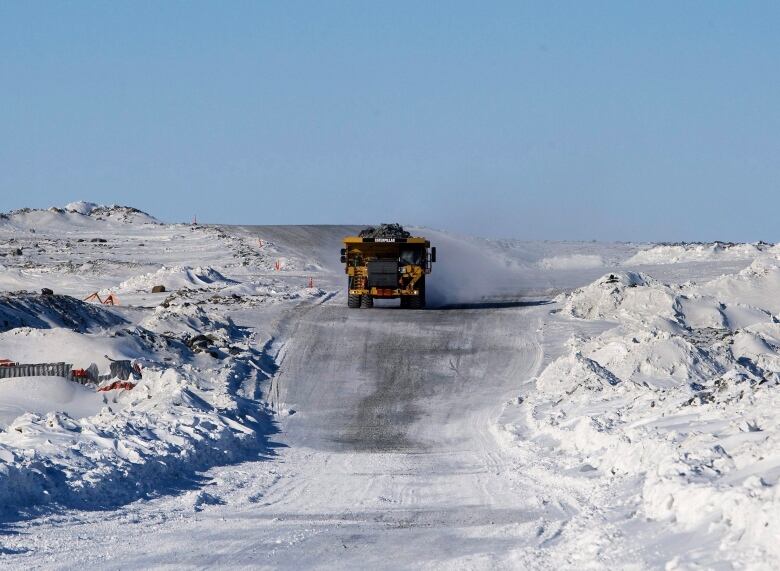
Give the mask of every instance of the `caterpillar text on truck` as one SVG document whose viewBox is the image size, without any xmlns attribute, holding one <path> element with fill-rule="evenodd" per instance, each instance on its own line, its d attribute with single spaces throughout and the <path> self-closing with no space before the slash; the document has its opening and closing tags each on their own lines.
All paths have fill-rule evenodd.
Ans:
<svg viewBox="0 0 780 571">
<path fill-rule="evenodd" d="M 357 236 L 350 236 L 343 239 L 344 247 L 341 251 L 341 262 L 345 264 L 345 270 L 348 277 L 348 308 L 373 308 L 374 299 L 391 299 L 400 298 L 401 308 L 420 309 L 426 306 L 425 287 L 426 275 L 430 273 L 432 265 L 436 260 L 436 248 L 430 246 L 430 242 L 422 237 L 414 237 L 397 224 L 383 224 L 376 228 L 372 227 L 364 230 Z"/>
</svg>

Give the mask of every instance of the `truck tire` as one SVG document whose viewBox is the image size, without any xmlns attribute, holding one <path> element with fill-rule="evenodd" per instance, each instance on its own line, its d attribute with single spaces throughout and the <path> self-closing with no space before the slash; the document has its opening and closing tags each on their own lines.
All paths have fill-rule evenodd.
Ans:
<svg viewBox="0 0 780 571">
<path fill-rule="evenodd" d="M 358 295 L 349 294 L 347 302 L 348 308 L 359 308 L 361 304 L 361 297 L 362 296 Z"/>
<path fill-rule="evenodd" d="M 362 295 L 360 301 L 360 307 L 363 308 L 373 308 L 373 302 L 374 302 L 373 298 L 369 295 Z"/>
</svg>

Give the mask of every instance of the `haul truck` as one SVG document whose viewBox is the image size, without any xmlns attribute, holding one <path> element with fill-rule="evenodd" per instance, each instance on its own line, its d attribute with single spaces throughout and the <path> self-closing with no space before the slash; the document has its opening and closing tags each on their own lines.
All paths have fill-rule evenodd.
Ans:
<svg viewBox="0 0 780 571">
<path fill-rule="evenodd" d="M 425 278 L 431 271 L 432 263 L 436 261 L 436 248 L 431 248 L 429 241 L 421 237 L 412 237 L 398 225 L 383 225 L 379 229 L 371 228 L 362 231 L 359 236 L 352 236 L 342 239 L 345 246 L 341 251 L 341 262 L 345 264 L 345 271 L 348 277 L 348 308 L 373 308 L 374 299 L 389 299 L 400 298 L 402 308 L 421 309 L 426 306 L 425 291 Z"/>
</svg>

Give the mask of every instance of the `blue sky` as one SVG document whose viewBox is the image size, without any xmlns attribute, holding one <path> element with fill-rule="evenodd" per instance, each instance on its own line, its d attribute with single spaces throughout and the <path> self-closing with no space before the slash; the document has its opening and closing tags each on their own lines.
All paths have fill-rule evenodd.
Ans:
<svg viewBox="0 0 780 571">
<path fill-rule="evenodd" d="M 197 218 L 218 223 L 353 223 L 397 221 L 490 236 L 533 239 L 666 240 L 780 240 L 780 26 L 780 3 L 765 2 L 8 2 L 0 5 L 0 209 L 61 204 L 80 199 L 131 204 L 172 222 Z"/>
</svg>

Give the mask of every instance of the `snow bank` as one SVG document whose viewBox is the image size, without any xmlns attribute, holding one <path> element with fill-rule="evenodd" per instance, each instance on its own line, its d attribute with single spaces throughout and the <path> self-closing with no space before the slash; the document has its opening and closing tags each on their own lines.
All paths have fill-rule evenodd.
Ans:
<svg viewBox="0 0 780 571">
<path fill-rule="evenodd" d="M 575 317 L 585 319 L 617 319 L 622 316 L 627 317 L 637 317 L 644 320 L 662 317 L 670 320 L 674 318 L 674 292 L 668 287 L 644 274 L 631 272 L 616 272 L 607 275 L 583 288 L 576 289 L 571 295 L 565 295 L 557 298 L 564 301 L 564 311 Z"/>
<path fill-rule="evenodd" d="M 262 282 L 252 281 L 229 286 L 219 292 L 222 295 L 239 296 L 246 296 L 273 299 L 277 301 L 300 299 L 311 299 L 324 296 L 328 292 L 318 287 L 296 287 L 284 282 L 278 281 L 264 281 Z"/>
<path fill-rule="evenodd" d="M 774 316 L 779 289 L 773 288 L 777 267 L 759 263 L 742 272 L 703 284 L 665 285 L 642 273 L 612 273 L 559 299 L 564 318 L 614 321 L 616 326 L 591 338 L 572 338 L 568 352 L 550 363 L 536 378 L 536 388 L 522 404 L 528 424 L 537 434 L 556 439 L 562 449 L 582 457 L 583 461 L 614 477 L 642 477 L 641 506 L 644 517 L 665 521 L 677 531 L 717 536 L 723 550 L 741 561 L 765 561 L 780 558 L 780 457 L 772 452 L 780 442 L 780 417 L 775 413 L 780 402 L 780 326 Z M 738 302 L 749 298 L 751 305 Z"/>
<path fill-rule="evenodd" d="M 108 220 L 127 224 L 131 223 L 138 224 L 160 224 L 159 220 L 145 212 L 135 208 L 121 205 L 95 205 L 91 203 L 83 203 L 88 211 L 87 215 L 98 220 Z"/>
<path fill-rule="evenodd" d="M 65 379 L 47 378 L 0 380 L 0 490 L 0 515 L 12 516 L 19 510 L 50 503 L 83 507 L 114 505 L 162 488 L 177 486 L 182 475 L 242 457 L 264 445 L 257 431 L 263 412 L 245 394 L 254 394 L 256 384 L 267 378 L 268 365 L 258 366 L 264 357 L 248 347 L 248 332 L 227 321 L 205 320 L 198 332 L 208 331 L 213 351 L 197 354 L 171 335 L 191 338 L 182 325 L 166 337 L 140 327 L 93 334 L 59 328 L 49 329 L 16 328 L 0 334 L 0 346 L 17 360 L 53 360 L 70 362 L 84 368 L 94 361 L 104 373 L 110 364 L 103 355 L 118 359 L 138 360 L 144 364 L 143 377 L 133 389 L 100 393 Z"/>
<path fill-rule="evenodd" d="M 702 285 L 698 290 L 730 302 L 739 301 L 753 305 L 758 305 L 776 314 L 780 313 L 780 260 L 769 257 L 759 257 L 749 266 L 737 274 L 726 275 Z"/>
<path fill-rule="evenodd" d="M 195 305 L 167 309 L 166 319 L 155 313 L 148 319 L 150 327 L 166 331 L 164 336 L 144 327 L 132 327 L 126 319 L 105 306 L 89 304 L 67 296 L 24 294 L 0 295 L 0 345 L 3 357 L 19 362 L 67 362 L 81 369 L 97 363 L 100 374 L 109 372 L 110 359 L 142 362 L 144 378 L 133 388 L 98 394 L 94 388 L 56 377 L 0 379 L 0 516 L 14 517 L 19 510 L 33 511 L 36 506 L 52 503 L 83 507 L 115 505 L 154 490 L 177 486 L 181 475 L 235 459 L 264 446 L 257 430 L 264 411 L 245 395 L 255 395 L 255 385 L 267 377 L 268 364 L 260 366 L 264 356 L 249 347 L 249 331 L 234 325 L 229 318 L 208 314 Z M 221 273 L 192 271 L 204 283 L 215 283 Z M 199 334 L 208 351 L 192 350 L 187 342 Z"/>
<path fill-rule="evenodd" d="M 230 377 L 239 373 L 235 365 L 210 381 L 198 377 L 193 371 L 168 369 L 146 370 L 142 381 L 131 391 L 124 391 L 108 402 L 98 414 L 84 418 L 75 418 L 61 411 L 43 415 L 29 412 L 15 419 L 0 436 L 0 505 L 5 514 L 47 503 L 81 507 L 116 505 L 166 487 L 176 488 L 182 484 L 182 476 L 213 465 L 237 459 L 259 445 L 256 419 L 247 417 L 238 398 L 224 390 Z M 220 392 L 219 407 L 213 405 L 212 391 Z"/>
<path fill-rule="evenodd" d="M 681 327 L 688 329 L 693 328 L 736 329 L 761 322 L 770 322 L 774 319 L 771 312 L 761 308 L 737 302 L 747 296 L 724 296 L 722 289 L 709 285 L 700 288 L 692 284 L 685 286 L 673 286 L 661 283 L 646 274 L 631 272 L 615 272 L 606 275 L 594 282 L 567 295 L 558 296 L 565 314 L 582 319 L 597 319 L 630 322 L 671 330 Z"/>
<path fill-rule="evenodd" d="M 122 305 L 112 308 L 62 295 L 0 294 L 0 357 L 20 362 L 65 362 L 84 369 L 95 363 L 101 375 L 110 372 L 110 359 L 135 361 L 143 367 L 143 379 L 133 388 L 97 393 L 94 388 L 55 377 L 0 380 L 0 517 L 16 517 L 21 510 L 32 514 L 43 503 L 87 508 L 104 507 L 177 486 L 195 471 L 263 452 L 266 415 L 258 387 L 274 369 L 274 362 L 259 350 L 252 330 L 233 323 L 232 314 L 257 324 L 264 316 L 249 309 L 266 301 L 300 300 L 326 295 L 320 288 L 304 288 L 305 277 L 267 278 L 278 256 L 252 240 L 234 237 L 216 228 L 185 225 L 163 225 L 138 209 L 81 202 L 47 210 L 23 209 L 0 215 L 0 233 L 3 239 L 0 287 L 15 291 L 46 287 L 82 297 L 94 291 L 119 293 Z M 171 291 L 162 296 L 147 295 L 158 284 Z M 292 267 L 303 267 L 301 260 L 291 255 L 284 259 Z M 241 275 L 241 282 L 226 277 L 226 272 Z"/>
<path fill-rule="evenodd" d="M 105 355 L 115 359 L 145 359 L 149 357 L 149 346 L 142 336 L 127 333 L 127 329 L 117 329 L 108 333 L 81 333 L 64 328 L 40 329 L 22 327 L 0 333 L 0 343 L 5 357 L 21 363 L 62 362 L 71 363 L 77 368 L 88 368 L 91 363 L 96 363 L 107 372 L 108 366 Z"/>
</svg>

